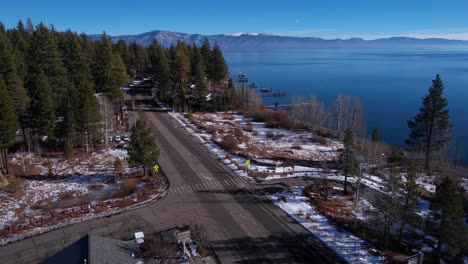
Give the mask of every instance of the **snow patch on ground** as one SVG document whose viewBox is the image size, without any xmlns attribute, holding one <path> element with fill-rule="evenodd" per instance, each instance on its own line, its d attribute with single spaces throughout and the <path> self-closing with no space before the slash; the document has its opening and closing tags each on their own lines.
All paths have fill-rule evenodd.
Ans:
<svg viewBox="0 0 468 264">
<path fill-rule="evenodd" d="M 109 148 L 98 152 L 93 152 L 87 158 L 78 157 L 69 160 L 61 158 L 55 158 L 45 159 L 33 154 L 22 156 L 22 154 L 16 154 L 11 161 L 12 165 L 22 166 L 23 162 L 32 165 L 37 172 L 39 176 L 48 176 L 50 170 L 53 176 L 45 178 L 38 178 L 33 176 L 29 179 L 25 179 L 21 184 L 23 193 L 17 197 L 5 192 L 0 192 L 0 229 L 19 220 L 19 217 L 39 215 L 43 213 L 40 209 L 34 208 L 34 205 L 44 203 L 55 203 L 65 196 L 70 197 L 76 197 L 92 191 L 89 187 L 89 183 L 97 183 L 105 185 L 106 180 L 116 177 L 113 164 L 116 158 L 122 159 L 124 167 L 124 173 L 133 173 L 136 169 L 129 167 L 126 161 L 127 153 L 127 149 L 121 149 Z"/>
<path fill-rule="evenodd" d="M 311 232 L 344 259 L 350 263 L 383 263 L 384 259 L 378 256 L 371 254 L 368 249 L 373 247 L 363 240 L 343 230 L 338 230 L 336 227 L 329 223 L 326 217 L 318 213 L 310 204 L 310 200 L 303 195 L 304 189 L 303 187 L 297 187 L 291 192 L 282 192 L 269 196 L 273 203 L 287 213 L 291 217 Z M 279 199 L 283 196 L 286 197 L 286 202 Z"/>
</svg>

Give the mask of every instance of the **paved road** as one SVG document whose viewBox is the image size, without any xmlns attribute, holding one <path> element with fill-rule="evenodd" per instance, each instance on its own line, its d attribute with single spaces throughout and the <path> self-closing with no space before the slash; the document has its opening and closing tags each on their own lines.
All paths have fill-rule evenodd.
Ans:
<svg viewBox="0 0 468 264">
<path fill-rule="evenodd" d="M 224 263 L 343 263 L 340 259 L 313 237 L 301 226 L 293 221 L 271 203 L 255 191 L 256 185 L 242 180 L 211 155 L 182 128 L 164 112 L 156 112 L 143 101 L 142 114 L 148 120 L 161 148 L 159 163 L 170 181 L 170 188 L 167 197 L 147 207 L 106 218 L 97 219 L 67 227 L 11 244 L 0 248 L 0 263 L 37 263 L 58 252 L 89 233 L 118 238 L 131 238 L 133 232 L 140 230 L 148 233 L 188 224 L 203 224 L 206 228 L 212 245 Z"/>
</svg>

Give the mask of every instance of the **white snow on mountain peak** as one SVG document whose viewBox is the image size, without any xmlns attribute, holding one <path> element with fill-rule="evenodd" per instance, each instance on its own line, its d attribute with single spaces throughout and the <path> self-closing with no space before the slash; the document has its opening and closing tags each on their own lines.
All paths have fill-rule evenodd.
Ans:
<svg viewBox="0 0 468 264">
<path fill-rule="evenodd" d="M 238 33 L 224 34 L 225 36 L 238 37 L 243 35 L 252 36 L 256 36 L 260 35 L 259 33 L 249 32 L 240 32 Z"/>
</svg>

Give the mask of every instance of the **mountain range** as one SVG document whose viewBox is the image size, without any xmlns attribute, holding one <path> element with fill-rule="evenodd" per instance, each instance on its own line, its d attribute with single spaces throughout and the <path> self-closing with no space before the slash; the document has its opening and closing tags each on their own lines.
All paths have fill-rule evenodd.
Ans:
<svg viewBox="0 0 468 264">
<path fill-rule="evenodd" d="M 459 49 L 468 49 L 468 41 L 443 39 L 439 38 L 422 39 L 407 37 L 398 37 L 384 38 L 372 40 L 365 40 L 360 38 L 340 39 L 326 39 L 311 37 L 299 37 L 281 36 L 265 34 L 249 33 L 207 35 L 183 33 L 159 30 L 156 30 L 136 35 L 130 35 L 110 36 L 112 41 L 124 40 L 128 43 L 134 42 L 141 45 L 147 46 L 155 39 L 166 48 L 180 40 L 186 43 L 191 44 L 201 45 L 206 37 L 212 43 L 217 42 L 223 51 L 279 49 L 290 48 L 306 48 L 349 49 L 384 49 L 388 48 L 395 49 L 405 49 L 409 48 L 413 49 L 436 48 Z M 101 34 L 89 36 L 96 40 L 101 38 Z"/>
</svg>

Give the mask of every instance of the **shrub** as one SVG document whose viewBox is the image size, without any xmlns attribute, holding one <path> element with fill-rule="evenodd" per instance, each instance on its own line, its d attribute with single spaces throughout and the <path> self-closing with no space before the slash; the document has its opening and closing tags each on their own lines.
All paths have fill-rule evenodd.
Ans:
<svg viewBox="0 0 468 264">
<path fill-rule="evenodd" d="M 59 200 L 63 200 L 71 198 L 78 193 L 77 192 L 76 190 L 68 190 L 70 191 L 63 192 L 58 195 L 59 199 Z"/>
<path fill-rule="evenodd" d="M 206 129 L 206 131 L 207 133 L 212 135 L 216 133 L 217 130 L 216 127 L 212 126 L 208 126 Z"/>
<path fill-rule="evenodd" d="M 274 140 L 278 140 L 284 137 L 285 136 L 281 133 L 276 133 L 274 137 Z"/>
<path fill-rule="evenodd" d="M 100 183 L 91 183 L 89 184 L 88 185 L 88 189 L 92 191 L 95 191 L 100 190 L 104 188 L 104 185 Z"/>
<path fill-rule="evenodd" d="M 252 132 L 253 131 L 253 127 L 251 122 L 249 122 L 251 121 L 247 122 L 246 127 L 245 125 L 243 129 L 248 132 Z"/>
<path fill-rule="evenodd" d="M 137 179 L 133 178 L 127 178 L 122 180 L 118 194 L 119 197 L 124 197 L 130 195 L 136 191 L 137 185 Z"/>
<path fill-rule="evenodd" d="M 291 148 L 297 150 L 302 150 L 302 146 L 296 143 L 292 145 Z"/>
<path fill-rule="evenodd" d="M 271 139 L 275 137 L 275 134 L 271 131 L 269 130 L 265 132 L 265 136 L 270 139 Z"/>
<path fill-rule="evenodd" d="M 233 132 L 233 133 L 236 138 L 241 139 L 243 137 L 243 133 L 242 132 L 239 128 L 235 128 Z"/>
<path fill-rule="evenodd" d="M 123 162 L 117 157 L 114 162 L 114 173 L 121 175 L 125 172 L 124 171 Z"/>
<path fill-rule="evenodd" d="M 45 200 L 41 200 L 32 205 L 31 208 L 33 210 L 41 210 L 45 212 L 49 212 L 55 209 L 56 207 L 55 203 L 52 202 L 52 201 L 44 199 Z"/>
<path fill-rule="evenodd" d="M 228 134 L 229 135 L 224 136 L 222 140 L 219 144 L 220 146 L 228 152 L 234 151 L 237 147 L 237 142 L 236 138 L 232 135 Z"/>
<path fill-rule="evenodd" d="M 204 226 L 202 225 L 198 225 L 196 224 L 192 229 L 192 234 L 194 242 L 196 243 L 198 247 L 203 248 L 207 248 L 208 246 L 208 238 L 206 230 Z"/>
<path fill-rule="evenodd" d="M 328 145 L 328 140 L 325 138 L 321 136 L 315 135 L 311 137 L 310 140 L 315 143 L 318 143 L 325 146 Z"/>
<path fill-rule="evenodd" d="M 244 117 L 249 118 L 253 118 L 251 119 L 255 122 L 265 122 L 273 113 L 273 111 L 268 109 L 248 109 L 244 111 Z"/>
<path fill-rule="evenodd" d="M 144 258 L 150 258 L 163 259 L 168 255 L 168 251 L 167 247 L 165 247 L 163 242 L 159 236 L 152 236 L 145 238 L 144 242 L 140 245 L 139 255 Z"/>
<path fill-rule="evenodd" d="M 67 140 L 64 144 L 64 154 L 66 158 L 72 158 L 74 153 L 72 144 L 68 141 Z"/>
<path fill-rule="evenodd" d="M 15 177 L 11 177 L 8 179 L 8 183 L 6 186 L 6 191 L 10 193 L 20 193 L 22 190 L 22 184 L 23 180 L 21 178 Z"/>
<path fill-rule="evenodd" d="M 288 112 L 284 110 L 280 109 L 282 110 L 275 111 L 269 115 L 267 117 L 265 121 L 265 126 L 271 128 L 283 128 L 287 129 L 291 128 L 293 123 L 289 116 Z"/>
</svg>

